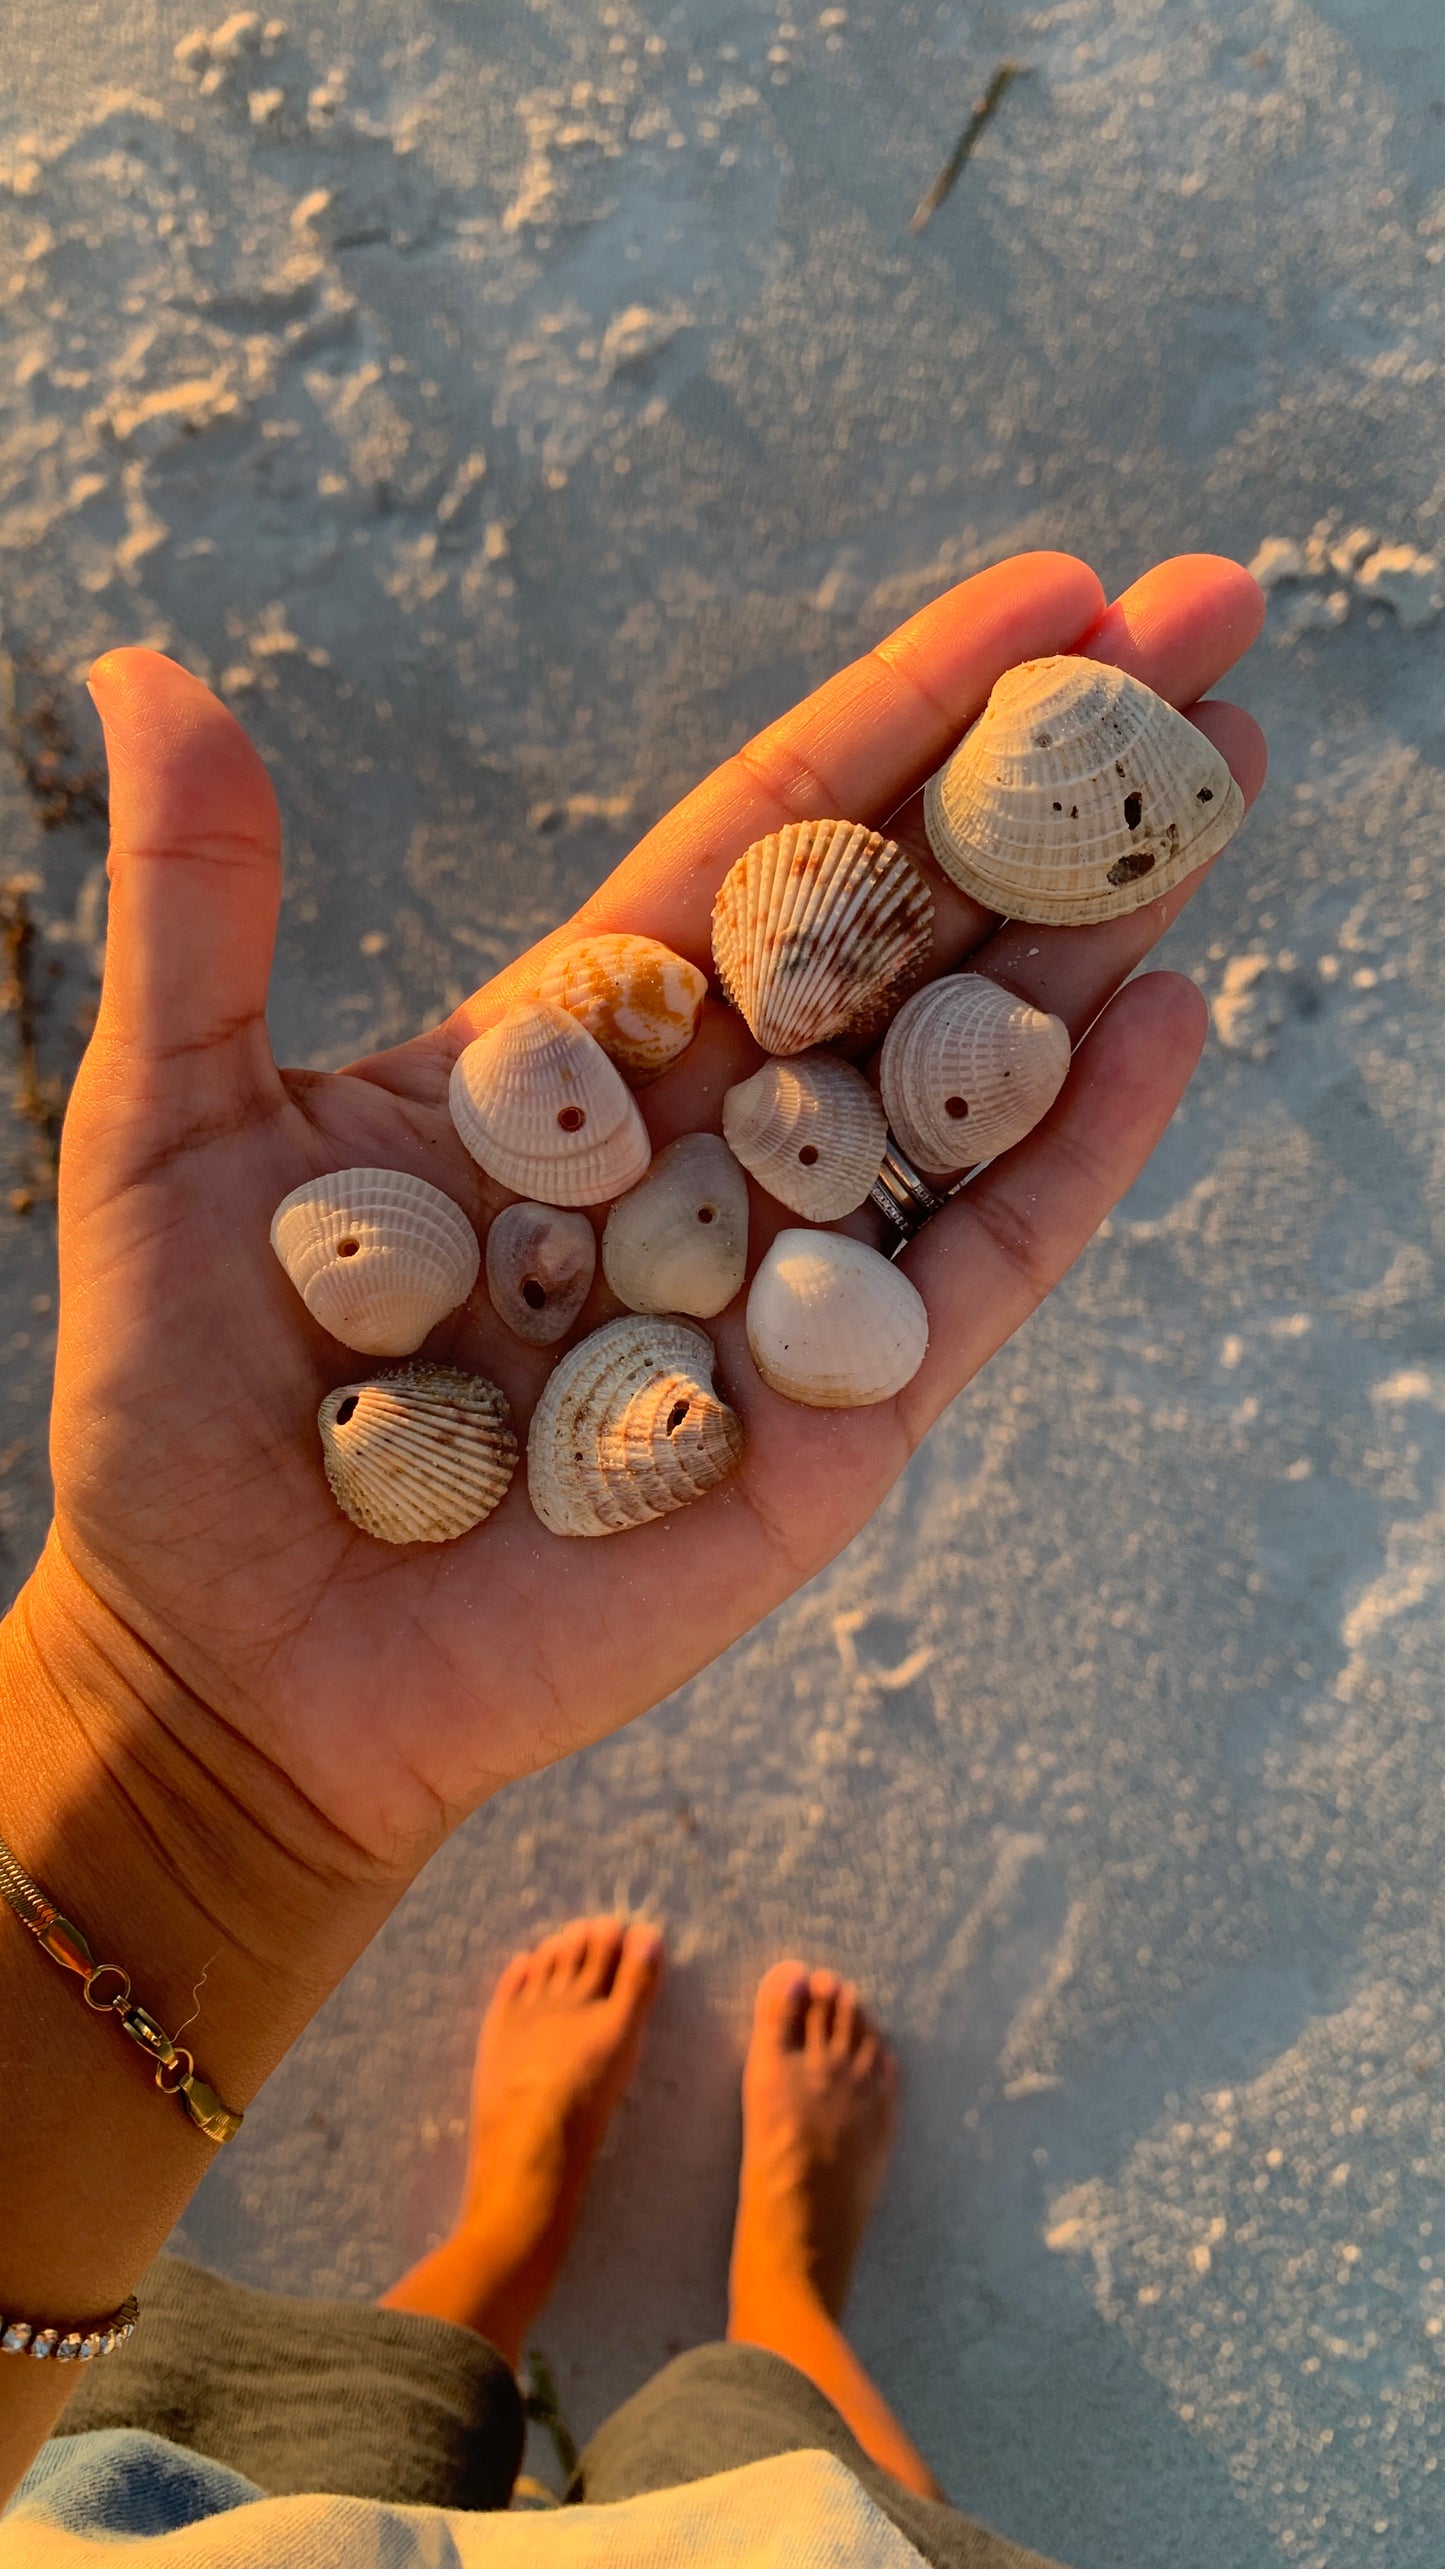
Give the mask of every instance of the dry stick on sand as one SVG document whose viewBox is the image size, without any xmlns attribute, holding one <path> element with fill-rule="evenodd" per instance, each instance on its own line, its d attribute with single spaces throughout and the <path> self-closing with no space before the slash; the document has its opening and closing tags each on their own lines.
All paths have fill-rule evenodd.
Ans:
<svg viewBox="0 0 1445 2569">
<path fill-rule="evenodd" d="M 908 228 L 911 234 L 919 234 L 951 192 L 982 134 L 993 117 L 1006 93 L 1015 80 L 1026 75 L 1029 67 L 1006 60 L 995 71 L 985 93 L 975 101 L 968 121 L 952 154 L 928 188 L 911 217 Z"/>
<path fill-rule="evenodd" d="M 65 1100 L 59 1082 L 41 1075 L 38 1056 L 39 1011 L 36 988 L 36 931 L 25 885 L 15 881 L 0 882 L 0 952 L 5 973 L 0 983 L 0 1013 L 13 1015 L 16 1025 L 17 1074 L 14 1111 L 35 1133 L 39 1191 L 53 1195 L 58 1169 L 59 1138 Z M 35 1198 L 35 1189 L 24 1187 L 13 1190 L 10 1201 L 12 1211 L 29 1211 Z"/>
</svg>

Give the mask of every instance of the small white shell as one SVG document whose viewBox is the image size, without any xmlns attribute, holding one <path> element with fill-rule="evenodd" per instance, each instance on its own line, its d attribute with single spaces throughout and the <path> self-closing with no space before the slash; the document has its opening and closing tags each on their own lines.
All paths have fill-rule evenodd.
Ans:
<svg viewBox="0 0 1445 2569">
<path fill-rule="evenodd" d="M 766 1063 L 752 1077 L 727 1091 L 723 1104 L 724 1134 L 735 1156 L 772 1197 L 813 1221 L 836 1220 L 863 1203 L 879 1171 L 887 1139 L 884 1111 L 878 1095 L 858 1071 L 835 1055 L 820 1052 Z"/>
<path fill-rule="evenodd" d="M 901 1270 L 867 1245 L 839 1233 L 791 1228 L 779 1233 L 753 1279 L 746 1314 L 747 1340 L 760 1376 L 775 1391 L 801 1405 L 825 1409 L 868 1406 L 891 1398 L 914 1377 L 928 1348 L 928 1319 L 923 1299 Z"/>
<path fill-rule="evenodd" d="M 595 1273 L 597 1246 L 593 1227 L 584 1212 L 520 1201 L 507 1207 L 491 1222 L 486 1241 L 486 1269 L 489 1294 L 495 1310 L 513 1334 L 530 1344 L 551 1345 L 566 1334 L 584 1303 Z"/>
<path fill-rule="evenodd" d="M 878 1072 L 889 1125 L 909 1159 L 927 1176 L 951 1175 L 1006 1152 L 1029 1132 L 1053 1104 L 1069 1067 L 1070 1047 L 1066 1026 L 980 974 L 942 977 L 914 995 L 896 1017 L 884 1041 Z"/>
<path fill-rule="evenodd" d="M 463 1050 L 451 1072 L 449 1099 L 453 1122 L 465 1147 L 488 1175 L 522 1196 L 561 1206 L 601 1204 L 628 1190 L 645 1173 L 651 1155 L 647 1134 L 631 1092 L 592 1036 L 563 1009 L 543 1002 L 523 1002 Z"/>
<path fill-rule="evenodd" d="M 708 983 L 703 972 L 659 942 L 645 936 L 617 933 L 588 938 L 560 952 L 546 966 L 537 984 L 537 997 L 562 1008 L 583 1024 L 632 1086 L 641 1086 L 654 1078 L 691 1043 Z"/>
<path fill-rule="evenodd" d="M 718 1315 L 742 1288 L 746 1272 L 749 1204 L 745 1179 L 726 1143 L 711 1133 L 684 1134 L 658 1153 L 642 1182 L 610 1210 L 602 1239 L 602 1264 L 607 1281 L 616 1297 L 635 1312 L 680 1312 L 703 1318 Z"/>
<path fill-rule="evenodd" d="M 605 1325 L 559 1359 L 533 1413 L 528 1442 L 528 1488 L 535 1514 L 552 1533 L 569 1536 L 601 1536 L 672 1513 L 717 1485 L 734 1468 L 743 1448 L 743 1426 L 714 1389 L 712 1345 L 703 1333 L 682 1322 L 630 1316 Z"/>
<path fill-rule="evenodd" d="M 862 1038 L 881 1029 L 924 968 L 930 944 L 933 899 L 925 879 L 896 845 L 860 824 L 837 819 L 791 824 L 747 849 L 724 878 L 712 912 L 713 953 L 724 989 L 766 1052 L 790 1056 L 838 1036 Z"/>
<path fill-rule="evenodd" d="M 424 1180 L 396 1170 L 354 1167 L 299 1186 L 278 1204 L 271 1226 L 271 1244 L 314 1319 L 343 1345 L 371 1355 L 402 1356 L 413 1352 L 443 1317 L 466 1301 L 476 1281 L 481 1253 L 471 1224 L 451 1198 Z"/>
<path fill-rule="evenodd" d="M 1244 814 L 1243 798 L 1220 752 L 1191 723 L 1138 680 L 1115 668 L 1064 655 L 1023 663 L 999 678 L 983 714 L 925 790 L 925 821 L 930 846 L 944 872 L 974 899 L 1007 917 L 1048 924 L 1086 923 L 1127 913 L 1167 891 L 1225 846 Z"/>
<path fill-rule="evenodd" d="M 338 1387 L 322 1402 L 318 1415 L 327 1478 L 340 1507 L 363 1531 L 388 1544 L 453 1540 L 489 1515 L 507 1492 L 519 1452 L 504 1394 L 489 1381 L 451 1368 L 421 1363 L 403 1367 L 376 1380 Z"/>
</svg>

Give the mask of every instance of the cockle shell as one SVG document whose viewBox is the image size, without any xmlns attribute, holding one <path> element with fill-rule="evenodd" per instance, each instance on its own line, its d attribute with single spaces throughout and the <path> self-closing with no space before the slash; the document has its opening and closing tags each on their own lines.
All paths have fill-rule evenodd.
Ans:
<svg viewBox="0 0 1445 2569">
<path fill-rule="evenodd" d="M 618 933 L 589 938 L 562 951 L 548 963 L 538 981 L 537 997 L 564 1009 L 584 1025 L 633 1087 L 649 1083 L 691 1043 L 708 985 L 706 974 L 659 942 L 644 936 Z"/>
<path fill-rule="evenodd" d="M 342 1511 L 361 1529 L 381 1541 L 396 1544 L 451 1541 L 487 1517 L 505 1495 L 515 1469 L 518 1447 L 504 1394 L 489 1381 L 451 1368 L 418 1362 L 370 1381 L 338 1387 L 322 1402 L 318 1415 L 327 1479 Z"/>
<path fill-rule="evenodd" d="M 594 1276 L 597 1252 L 596 1235 L 585 1213 L 537 1203 L 519 1202 L 506 1207 L 492 1222 L 486 1238 L 486 1276 L 492 1305 L 513 1334 L 531 1344 L 551 1345 L 567 1333 L 585 1300 Z"/>
<path fill-rule="evenodd" d="M 651 1147 L 635 1101 L 615 1068 L 586 1029 L 559 1006 L 534 1001 L 521 1003 L 463 1050 L 452 1069 L 449 1096 L 452 1119 L 465 1148 L 490 1176 L 522 1196 L 559 1205 L 601 1204 L 626 1191 L 646 1172 Z"/>
<path fill-rule="evenodd" d="M 928 1318 L 922 1298 L 906 1276 L 877 1251 L 844 1234 L 790 1228 L 778 1234 L 754 1277 L 747 1304 L 746 1335 L 759 1374 L 774 1391 L 799 1404 L 820 1408 L 862 1407 L 890 1399 L 914 1377 L 928 1348 Z"/>
<path fill-rule="evenodd" d="M 820 1052 L 768 1062 L 750 1078 L 727 1091 L 722 1105 L 725 1139 L 740 1162 L 773 1198 L 815 1222 L 838 1219 L 863 1202 L 878 1174 L 887 1139 L 884 1111 L 877 1093 L 856 1069 L 835 1055 Z"/>
<path fill-rule="evenodd" d="M 745 1179 L 727 1144 L 714 1134 L 696 1133 L 682 1136 L 658 1153 L 643 1181 L 610 1210 L 602 1238 L 602 1268 L 613 1293 L 634 1312 L 680 1312 L 703 1318 L 718 1315 L 741 1289 L 746 1273 L 749 1204 Z"/>
<path fill-rule="evenodd" d="M 881 1029 L 921 973 L 930 947 L 933 900 L 926 881 L 896 845 L 865 826 L 840 819 L 791 824 L 750 847 L 731 868 L 718 891 L 712 918 L 713 952 L 724 990 L 766 1052 L 788 1056 L 843 1035 L 860 1038 Z"/>
<path fill-rule="evenodd" d="M 481 1253 L 471 1224 L 451 1198 L 427 1182 L 397 1169 L 353 1168 L 311 1181 L 288 1194 L 274 1212 L 270 1243 L 315 1320 L 343 1345 L 371 1355 L 402 1356 L 413 1352 L 442 1318 L 467 1299 L 476 1281 Z"/>
<path fill-rule="evenodd" d="M 1243 798 L 1220 752 L 1190 722 L 1135 678 L 1113 667 L 1060 655 L 1021 664 L 998 679 L 985 711 L 925 789 L 925 823 L 932 852 L 951 879 L 985 907 L 1009 917 L 1046 924 L 1088 923 L 1131 911 L 1170 889 L 1224 846 L 1243 817 Z"/>
<path fill-rule="evenodd" d="M 928 1176 L 950 1175 L 1007 1151 L 1027 1134 L 1051 1106 L 1069 1069 L 1070 1047 L 1066 1026 L 981 974 L 942 977 L 913 995 L 893 1022 L 884 1041 L 879 1068 L 883 1102 L 891 1130 L 907 1156 Z"/>
<path fill-rule="evenodd" d="M 533 1508 L 544 1526 L 560 1536 L 601 1536 L 672 1513 L 714 1487 L 734 1468 L 744 1444 L 742 1424 L 714 1389 L 712 1342 L 685 1322 L 631 1316 L 608 1323 L 559 1359 L 533 1414 L 528 1442 L 528 1481 Z"/>
</svg>

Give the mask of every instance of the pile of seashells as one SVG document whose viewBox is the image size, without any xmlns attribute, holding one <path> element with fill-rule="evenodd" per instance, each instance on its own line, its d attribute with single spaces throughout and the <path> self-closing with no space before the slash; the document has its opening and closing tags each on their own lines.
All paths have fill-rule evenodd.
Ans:
<svg viewBox="0 0 1445 2569">
<path fill-rule="evenodd" d="M 933 893 L 901 848 L 860 823 L 822 819 L 792 825 L 748 848 L 724 878 L 712 913 L 712 954 L 722 990 L 769 1058 L 722 1099 L 722 1133 L 690 1132 L 654 1154 L 634 1095 L 692 1043 L 708 982 L 696 966 L 642 935 L 593 936 L 549 959 L 532 995 L 462 1050 L 450 1078 L 450 1115 L 468 1154 L 516 1199 L 489 1223 L 485 1283 L 494 1312 L 520 1341 L 547 1347 L 567 1336 L 592 1287 L 599 1245 L 589 1210 L 608 1207 L 599 1247 L 605 1284 L 625 1310 L 560 1356 L 537 1402 L 527 1440 L 527 1488 L 537 1519 L 558 1536 L 599 1536 L 665 1516 L 721 1483 L 740 1459 L 744 1429 L 715 1386 L 712 1340 L 695 1323 L 722 1314 L 747 1282 L 750 1178 L 807 1226 L 840 1221 L 870 1198 L 905 1230 L 971 1169 L 1018 1144 L 1053 1104 L 1070 1064 L 1067 1029 L 985 976 L 967 971 L 922 983 L 932 940 Z M 1243 814 L 1226 762 L 1199 731 L 1138 681 L 1101 663 L 1054 657 L 1012 669 L 924 795 L 928 842 L 944 874 L 995 914 L 1040 923 L 1096 922 L 1153 900 L 1221 849 Z M 294 1190 L 275 1211 L 271 1243 L 314 1319 L 342 1344 L 375 1357 L 408 1358 L 476 1286 L 483 1259 L 471 1222 L 445 1193 L 406 1172 L 349 1168 Z M 421 1360 L 330 1392 L 318 1412 L 325 1470 L 340 1508 L 366 1533 L 391 1544 L 449 1541 L 487 1518 L 507 1492 L 519 1454 L 504 1393 L 480 1376 Z M 929 1327 L 921 1295 L 890 1258 L 844 1232 L 790 1226 L 775 1236 L 746 1295 L 746 1341 L 761 1380 L 786 1399 L 815 1408 L 865 1407 L 898 1394 L 924 1361 Z M 877 1089 L 846 1054 L 881 1042 Z"/>
</svg>

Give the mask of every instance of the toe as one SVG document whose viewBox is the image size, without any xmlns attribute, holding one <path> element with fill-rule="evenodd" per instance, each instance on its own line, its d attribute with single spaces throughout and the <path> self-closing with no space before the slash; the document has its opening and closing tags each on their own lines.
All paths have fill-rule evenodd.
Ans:
<svg viewBox="0 0 1445 2569">
<path fill-rule="evenodd" d="M 624 1922 L 615 1916 L 593 1918 L 589 1923 L 585 1944 L 577 1968 L 577 1987 L 580 1994 L 595 1998 L 604 1998 L 611 1992 L 623 1944 Z"/>
<path fill-rule="evenodd" d="M 628 1926 L 621 1940 L 611 1993 L 614 2003 L 630 2017 L 649 2009 L 660 1979 L 664 1950 L 662 1937 L 655 1927 L 640 1921 Z"/>
<path fill-rule="evenodd" d="M 504 2003 L 515 1999 L 526 1986 L 531 1975 L 535 1958 L 531 1952 L 523 1950 L 513 1954 L 499 1976 L 493 1995 L 493 2004 Z"/>
<path fill-rule="evenodd" d="M 855 1985 L 845 1980 L 840 1985 L 836 1998 L 831 2036 L 831 2048 L 840 2059 L 847 2060 L 853 2055 L 860 2040 L 865 2021 Z"/>
<path fill-rule="evenodd" d="M 800 1960 L 789 1958 L 776 1963 L 764 1974 L 757 1989 L 754 2014 L 755 2035 L 787 2051 L 799 2048 L 803 2038 L 804 2013 L 808 1998 L 809 1978 L 806 1966 Z"/>
<path fill-rule="evenodd" d="M 826 2052 L 830 2045 L 840 1984 L 836 1974 L 826 1970 L 816 1970 L 810 1975 L 804 2045 L 811 2050 Z"/>
<path fill-rule="evenodd" d="M 582 1971 L 587 1961 L 594 1921 L 586 1917 L 567 1922 L 555 1940 L 558 1949 L 556 1969 L 559 1979 L 571 1981 Z"/>
</svg>

